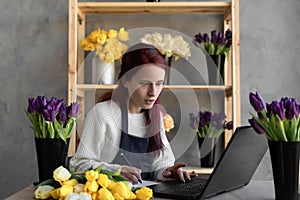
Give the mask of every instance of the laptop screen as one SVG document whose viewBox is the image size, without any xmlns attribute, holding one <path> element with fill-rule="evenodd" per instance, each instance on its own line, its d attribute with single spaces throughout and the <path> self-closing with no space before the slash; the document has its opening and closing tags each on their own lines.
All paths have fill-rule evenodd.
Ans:
<svg viewBox="0 0 300 200">
<path fill-rule="evenodd" d="M 232 137 L 230 141 L 218 162 L 212 174 L 209 179 L 203 192 L 202 197 L 206 197 L 229 191 L 246 185 L 249 183 L 258 166 L 262 159 L 268 147 L 266 138 L 262 135 L 258 135 L 251 126 L 246 126 L 242 127 L 238 127 Z"/>
</svg>

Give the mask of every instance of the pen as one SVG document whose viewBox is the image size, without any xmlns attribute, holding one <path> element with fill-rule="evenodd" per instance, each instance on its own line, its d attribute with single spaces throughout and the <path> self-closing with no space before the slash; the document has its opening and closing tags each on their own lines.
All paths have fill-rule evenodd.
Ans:
<svg viewBox="0 0 300 200">
<path fill-rule="evenodd" d="M 129 160 L 128 160 L 124 154 L 125 153 L 120 153 L 120 157 L 121 155 L 125 161 L 127 164 L 127 165 L 132 166 L 132 165 Z M 139 182 L 142 183 L 142 180 L 138 179 Z"/>
</svg>

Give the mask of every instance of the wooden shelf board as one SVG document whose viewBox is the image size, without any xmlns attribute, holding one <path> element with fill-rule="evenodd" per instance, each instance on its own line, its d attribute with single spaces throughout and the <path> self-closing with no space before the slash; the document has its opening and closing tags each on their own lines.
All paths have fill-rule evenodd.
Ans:
<svg viewBox="0 0 300 200">
<path fill-rule="evenodd" d="M 164 85 L 163 88 L 166 89 L 187 89 L 206 90 L 218 90 L 220 91 L 225 90 L 227 91 L 232 89 L 232 86 L 214 85 Z M 77 89 L 82 90 L 95 90 L 97 89 L 108 90 L 116 88 L 116 85 L 112 85 L 106 84 L 108 85 L 100 84 L 77 84 Z"/>
<path fill-rule="evenodd" d="M 231 7 L 231 2 L 78 2 L 78 9 L 84 14 L 184 14 L 188 13 L 189 14 L 226 14 Z"/>
</svg>

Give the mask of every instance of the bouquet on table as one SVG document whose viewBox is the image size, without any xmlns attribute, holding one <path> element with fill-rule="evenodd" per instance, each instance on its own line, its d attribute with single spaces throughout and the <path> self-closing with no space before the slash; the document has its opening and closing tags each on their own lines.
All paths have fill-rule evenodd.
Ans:
<svg viewBox="0 0 300 200">
<path fill-rule="evenodd" d="M 53 174 L 53 178 L 43 182 L 36 187 L 35 194 L 35 199 L 46 199 L 53 198 L 51 199 L 70 200 L 114 200 L 124 199 L 137 200 L 149 200 L 153 194 L 151 189 L 147 187 L 134 188 L 132 184 L 120 176 L 120 171 L 115 173 L 111 173 L 107 171 L 103 170 L 99 168 L 95 169 L 91 169 L 83 173 L 77 173 L 71 170 L 71 172 L 65 168 L 61 166 L 54 170 Z"/>
<path fill-rule="evenodd" d="M 76 124 L 76 119 L 78 115 L 80 107 L 79 103 L 75 102 L 71 103 L 68 107 L 64 102 L 63 99 L 58 99 L 53 97 L 49 100 L 44 96 L 38 96 L 35 98 L 28 98 L 28 107 L 26 113 L 31 122 L 31 126 L 34 132 L 35 138 L 47 138 L 56 139 L 61 138 L 65 143 L 69 137 L 70 138 L 73 130 Z"/>
<path fill-rule="evenodd" d="M 286 97 L 282 97 L 279 101 L 275 100 L 270 103 L 266 103 L 266 107 L 264 101 L 258 92 L 254 93 L 249 93 L 249 100 L 257 115 L 251 113 L 252 117 L 249 122 L 255 131 L 260 134 L 265 134 L 266 138 L 271 141 L 294 142 L 300 142 L 300 123 L 299 114 L 300 106 L 295 98 Z"/>
</svg>

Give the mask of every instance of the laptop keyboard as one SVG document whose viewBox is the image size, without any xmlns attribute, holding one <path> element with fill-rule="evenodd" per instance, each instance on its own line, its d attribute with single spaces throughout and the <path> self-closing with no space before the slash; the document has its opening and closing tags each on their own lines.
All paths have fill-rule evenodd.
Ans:
<svg viewBox="0 0 300 200">
<path fill-rule="evenodd" d="M 178 184 L 176 187 L 175 185 L 174 192 L 178 193 L 193 194 L 198 193 L 202 191 L 206 183 L 206 180 L 199 180 L 199 178 L 197 182 L 187 182 L 182 184 Z"/>
</svg>

